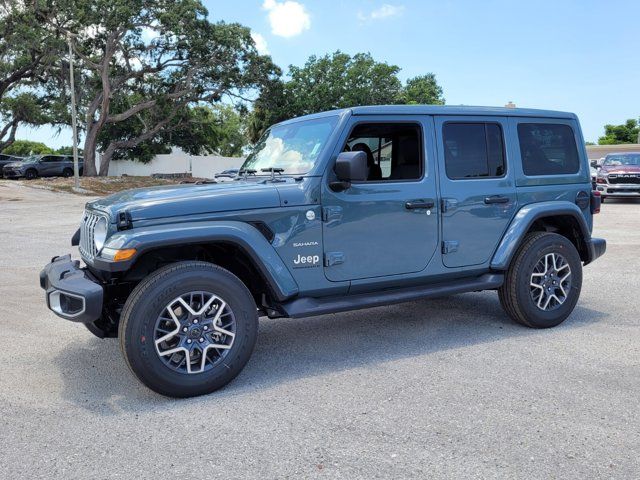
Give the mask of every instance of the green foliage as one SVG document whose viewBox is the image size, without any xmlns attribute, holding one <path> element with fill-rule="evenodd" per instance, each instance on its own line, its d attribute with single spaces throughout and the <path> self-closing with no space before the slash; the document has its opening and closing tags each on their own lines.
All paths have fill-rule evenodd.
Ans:
<svg viewBox="0 0 640 480">
<path fill-rule="evenodd" d="M 25 140 L 16 140 L 12 145 L 4 149 L 2 152 L 3 153 L 11 155 L 24 156 L 40 154 L 53 154 L 54 150 L 47 146 L 43 143 Z"/>
<path fill-rule="evenodd" d="M 402 96 L 403 103 L 408 104 L 429 104 L 442 105 L 446 102 L 443 96 L 443 89 L 437 82 L 434 73 L 428 73 L 428 74 L 411 78 L 407 80 Z"/>
<path fill-rule="evenodd" d="M 165 151 L 167 134 L 176 132 L 193 120 L 190 110 L 200 105 L 217 103 L 226 98 L 245 98 L 246 93 L 259 88 L 265 81 L 281 73 L 269 58 L 258 54 L 249 29 L 238 24 L 212 23 L 207 18 L 208 14 L 200 0 L 84 0 L 73 2 L 66 0 L 41 0 L 50 12 L 55 12 L 56 23 L 75 35 L 74 49 L 84 77 L 81 83 L 91 88 L 84 102 L 86 175 L 94 175 L 93 156 L 97 146 L 103 153 L 100 174 L 106 174 L 110 159 L 135 157 L 145 161 L 157 151 Z"/>
<path fill-rule="evenodd" d="M 321 57 L 311 56 L 303 67 L 289 66 L 288 79 L 275 81 L 265 85 L 248 120 L 247 129 L 250 140 L 255 143 L 266 128 L 275 123 L 297 116 L 339 108 L 367 105 L 418 103 L 443 104 L 442 89 L 437 83 L 435 75 L 431 73 L 409 79 L 404 87 L 398 77 L 400 67 L 375 61 L 369 53 L 359 53 L 353 56 L 339 51 Z"/>
<path fill-rule="evenodd" d="M 241 156 L 243 148 L 248 144 L 244 131 L 244 124 L 241 115 L 230 105 L 215 105 L 208 107 L 199 106 L 188 110 L 189 118 L 184 122 L 182 127 L 171 133 L 167 140 L 170 144 L 180 147 L 186 152 L 194 155 L 216 153 L 223 156 Z"/>
<path fill-rule="evenodd" d="M 71 146 L 65 146 L 58 148 L 55 152 L 56 154 L 63 155 L 73 155 L 73 147 Z M 78 151 L 78 155 L 81 156 L 83 155 L 83 150 L 79 148 Z"/>
<path fill-rule="evenodd" d="M 640 128 L 637 120 L 633 119 L 628 119 L 625 124 L 619 125 L 605 125 L 605 135 L 598 139 L 598 144 L 601 145 L 627 144 L 640 143 Z"/>
</svg>

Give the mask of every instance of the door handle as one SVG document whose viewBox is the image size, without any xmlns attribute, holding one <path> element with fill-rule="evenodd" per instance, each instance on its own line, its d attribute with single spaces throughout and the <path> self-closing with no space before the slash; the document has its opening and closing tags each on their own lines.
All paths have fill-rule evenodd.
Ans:
<svg viewBox="0 0 640 480">
<path fill-rule="evenodd" d="M 500 204 L 507 203 L 510 201 L 509 197 L 499 195 L 495 195 L 493 196 L 485 197 L 484 202 L 486 204 Z"/>
<path fill-rule="evenodd" d="M 430 209 L 434 207 L 435 203 L 433 200 L 428 200 L 418 199 L 416 200 L 410 200 L 405 203 L 405 207 L 407 210 L 420 209 Z"/>
</svg>

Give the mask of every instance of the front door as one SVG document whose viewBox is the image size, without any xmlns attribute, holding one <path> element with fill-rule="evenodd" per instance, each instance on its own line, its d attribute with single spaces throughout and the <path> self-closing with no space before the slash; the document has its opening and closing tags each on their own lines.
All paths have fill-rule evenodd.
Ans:
<svg viewBox="0 0 640 480">
<path fill-rule="evenodd" d="M 461 267 L 485 264 L 489 262 L 498 244 L 517 209 L 517 201 L 513 168 L 510 168 L 505 140 L 508 130 L 508 121 L 503 117 L 442 117 L 435 118 L 442 201 L 442 246 L 443 262 L 446 267 Z"/>
<path fill-rule="evenodd" d="M 342 281 L 419 272 L 425 268 L 436 251 L 438 240 L 437 195 L 432 153 L 434 145 L 427 145 L 430 117 L 399 116 L 392 122 L 373 116 L 353 117 L 335 152 L 334 159 L 340 151 L 364 151 L 368 157 L 369 177 L 366 182 L 355 182 L 345 191 L 333 191 L 328 185 L 335 177 L 332 166 L 326 171 L 322 189 L 324 260 L 325 276 L 332 281 Z"/>
</svg>

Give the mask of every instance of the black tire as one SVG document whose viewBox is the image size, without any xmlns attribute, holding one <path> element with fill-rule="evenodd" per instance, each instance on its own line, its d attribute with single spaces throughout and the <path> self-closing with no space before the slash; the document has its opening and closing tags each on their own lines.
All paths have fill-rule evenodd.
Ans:
<svg viewBox="0 0 640 480">
<path fill-rule="evenodd" d="M 156 392 L 171 397 L 191 397 L 210 393 L 224 386 L 238 375 L 250 358 L 257 338 L 258 320 L 256 304 L 251 294 L 241 280 L 227 270 L 207 262 L 187 261 L 172 264 L 158 270 L 143 280 L 133 291 L 127 300 L 122 312 L 118 335 L 123 354 L 130 369 L 141 382 Z M 235 336 L 223 362 L 212 366 L 210 370 L 194 374 L 176 371 L 163 363 L 156 349 L 154 340 L 156 321 L 168 303 L 179 296 L 193 291 L 208 291 L 223 298 L 235 317 Z"/>
<path fill-rule="evenodd" d="M 601 202 L 602 203 L 604 203 L 606 198 L 607 197 L 602 195 L 600 196 Z"/>
<path fill-rule="evenodd" d="M 545 232 L 536 232 L 527 235 L 513 259 L 509 268 L 506 273 L 504 284 L 498 290 L 500 302 L 507 314 L 516 322 L 531 328 L 548 328 L 556 326 L 563 322 L 571 313 L 575 307 L 580 295 L 582 280 L 582 263 L 578 252 L 573 244 L 565 237 L 558 234 Z M 562 256 L 568 264 L 571 272 L 570 285 L 563 303 L 549 310 L 540 309 L 534 300 L 531 287 L 532 275 L 538 262 L 551 252 Z"/>
<path fill-rule="evenodd" d="M 72 177 L 74 173 L 72 169 L 68 168 L 65 168 L 62 173 L 62 176 L 66 178 L 68 178 Z"/>
<path fill-rule="evenodd" d="M 25 173 L 25 177 L 27 180 L 31 180 L 37 178 L 38 176 L 38 174 L 36 170 L 34 169 L 27 169 Z"/>
</svg>

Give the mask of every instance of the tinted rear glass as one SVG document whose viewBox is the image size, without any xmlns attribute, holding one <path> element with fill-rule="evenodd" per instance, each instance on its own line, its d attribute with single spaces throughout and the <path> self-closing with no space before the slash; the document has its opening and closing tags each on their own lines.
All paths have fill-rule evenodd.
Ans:
<svg viewBox="0 0 640 480">
<path fill-rule="evenodd" d="M 569 125 L 559 124 L 553 124 L 519 123 L 518 128 L 518 134 L 524 174 L 529 176 L 573 174 L 578 173 L 580 165 L 573 129 Z"/>
<path fill-rule="evenodd" d="M 501 126 L 494 123 L 461 123 L 449 122 L 443 125 L 443 136 L 445 155 L 445 163 L 447 176 L 452 179 L 489 178 L 502 177 L 505 173 L 504 143 Z"/>
</svg>

